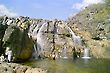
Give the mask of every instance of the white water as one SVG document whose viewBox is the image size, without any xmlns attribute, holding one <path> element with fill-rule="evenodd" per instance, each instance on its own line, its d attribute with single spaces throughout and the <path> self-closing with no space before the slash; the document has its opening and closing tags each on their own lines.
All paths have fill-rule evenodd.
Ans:
<svg viewBox="0 0 110 73">
<path fill-rule="evenodd" d="M 90 59 L 91 58 L 90 55 L 90 50 L 87 48 L 85 48 L 84 51 L 84 56 L 81 58 L 86 59 Z"/>
<path fill-rule="evenodd" d="M 66 25 L 62 27 L 66 27 L 69 32 L 72 36 L 72 39 L 75 45 L 75 46 L 80 45 L 82 45 L 80 36 L 75 35 L 75 34 L 70 27 L 66 24 L 64 24 Z M 67 48 L 64 44 L 64 49 L 62 51 L 63 55 L 63 59 L 67 59 L 68 58 L 67 53 Z"/>
<path fill-rule="evenodd" d="M 67 55 L 67 47 L 65 45 L 62 51 L 63 55 L 62 57 L 63 59 L 67 59 L 68 58 Z"/>
<path fill-rule="evenodd" d="M 47 23 L 43 23 L 41 27 L 38 32 L 37 37 L 37 43 L 36 41 L 37 45 L 38 55 L 42 54 L 43 53 L 43 49 L 46 47 L 44 47 L 46 38 L 44 38 L 43 33 L 43 31 L 48 24 Z"/>
<path fill-rule="evenodd" d="M 30 32 L 29 33 L 32 37 L 35 41 L 34 43 L 33 50 L 34 48 L 33 56 L 36 60 L 40 54 L 41 55 L 43 52 L 45 41 L 45 39 L 43 35 L 43 30 L 44 32 L 45 27 L 47 24 L 48 23 L 44 23 L 42 24 L 32 24 L 32 26 L 30 26 Z M 31 30 L 34 29 L 33 31 Z M 30 33 L 31 33 L 32 34 L 30 34 Z M 36 45 L 35 46 L 35 44 L 36 44 Z"/>
<path fill-rule="evenodd" d="M 28 35 L 30 36 L 28 37 L 32 36 L 32 37 L 35 41 L 37 38 L 38 31 L 39 29 L 42 25 L 40 24 L 33 23 L 30 27 Z"/>
<path fill-rule="evenodd" d="M 72 40 L 73 40 L 75 45 L 81 45 L 81 40 L 80 36 L 75 35 L 75 34 L 70 27 L 67 26 L 67 24 L 65 24 L 67 28 L 71 34 L 72 36 Z"/>
<path fill-rule="evenodd" d="M 38 53 L 35 43 L 34 46 L 34 50 L 33 57 L 34 59 L 38 59 Z"/>
<path fill-rule="evenodd" d="M 74 42 L 75 46 L 80 45 L 82 45 L 80 36 L 76 36 L 74 32 L 73 32 L 71 28 L 66 25 L 68 29 L 72 35 L 72 38 Z M 85 48 L 84 51 L 84 56 L 81 58 L 85 59 L 89 59 L 92 58 L 88 56 L 90 56 L 90 50 L 87 48 Z"/>
</svg>

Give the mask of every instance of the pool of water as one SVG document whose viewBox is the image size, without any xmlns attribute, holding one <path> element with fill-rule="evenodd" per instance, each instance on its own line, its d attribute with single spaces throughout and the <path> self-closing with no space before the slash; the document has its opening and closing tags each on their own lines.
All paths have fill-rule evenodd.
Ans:
<svg viewBox="0 0 110 73">
<path fill-rule="evenodd" d="M 74 60 L 70 59 L 59 59 L 55 60 L 45 59 L 44 60 L 30 61 L 23 64 L 34 67 L 37 67 L 47 70 L 48 73 L 110 73 L 110 59 L 91 59 L 87 60 L 81 59 Z"/>
</svg>

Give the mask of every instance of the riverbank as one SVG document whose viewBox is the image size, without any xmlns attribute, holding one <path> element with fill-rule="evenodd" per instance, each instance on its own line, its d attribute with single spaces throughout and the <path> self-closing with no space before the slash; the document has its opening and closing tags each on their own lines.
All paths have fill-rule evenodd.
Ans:
<svg viewBox="0 0 110 73">
<path fill-rule="evenodd" d="M 44 70 L 39 68 L 33 68 L 28 66 L 22 65 L 15 63 L 9 63 L 3 62 L 1 63 L 0 64 L 0 73 L 48 73 Z"/>
</svg>

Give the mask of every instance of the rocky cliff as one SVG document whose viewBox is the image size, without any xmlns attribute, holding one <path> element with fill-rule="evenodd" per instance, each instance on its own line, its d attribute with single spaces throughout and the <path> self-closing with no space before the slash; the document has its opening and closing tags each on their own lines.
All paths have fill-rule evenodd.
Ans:
<svg viewBox="0 0 110 73">
<path fill-rule="evenodd" d="M 50 57 L 48 58 L 55 57 L 57 58 L 65 56 L 63 55 L 65 54 L 69 57 L 71 58 L 73 53 L 73 48 L 79 54 L 78 57 L 80 57 L 83 52 L 84 48 L 90 48 L 91 52 L 91 56 L 93 56 L 99 58 L 110 58 L 109 56 L 110 52 L 109 53 L 110 35 L 110 16 L 108 8 L 110 7 L 105 4 L 95 4 L 93 5 L 92 5 L 79 12 L 79 13 L 65 21 L 63 20 L 56 20 L 58 19 L 53 20 L 35 19 L 31 19 L 28 17 L 9 18 L 5 16 L 0 18 L 0 41 L 0 54 L 2 54 L 5 52 L 5 48 L 8 47 L 10 47 L 11 48 L 13 52 L 13 56 L 15 61 L 20 61 L 26 60 L 33 56 L 36 57 Z"/>
<path fill-rule="evenodd" d="M 92 54 L 93 56 L 97 57 L 110 58 L 109 56 L 110 52 L 108 52 L 110 45 L 109 47 L 110 41 L 109 43 L 110 37 L 110 16 L 108 8 L 109 7 L 105 4 L 96 4 L 92 5 L 88 7 L 87 7 L 83 10 L 79 12 L 79 13 L 74 16 L 69 18 L 68 20 L 68 24 L 69 24 L 71 28 L 73 28 L 74 31 L 81 36 L 82 36 L 83 40 L 84 38 L 85 44 L 86 46 L 91 48 Z"/>
</svg>

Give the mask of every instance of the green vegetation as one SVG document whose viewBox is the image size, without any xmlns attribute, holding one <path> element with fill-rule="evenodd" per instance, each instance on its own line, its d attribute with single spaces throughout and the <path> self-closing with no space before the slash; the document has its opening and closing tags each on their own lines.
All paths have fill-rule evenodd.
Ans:
<svg viewBox="0 0 110 73">
<path fill-rule="evenodd" d="M 74 31 L 75 32 L 79 35 L 83 37 L 82 38 L 84 41 L 86 46 L 90 47 L 92 52 L 93 56 L 98 57 L 102 57 L 107 57 L 108 58 L 109 53 L 106 52 L 105 52 L 106 50 L 107 47 L 109 47 L 110 33 L 110 9 L 108 8 L 110 8 L 109 4 L 110 6 L 110 2 L 109 0 L 104 4 L 95 4 L 88 7 L 81 11 L 75 16 L 69 19 L 68 21 L 69 25 Z M 106 56 L 105 55 L 105 53 L 106 53 Z M 76 30 L 77 29 L 79 30 Z"/>
</svg>

